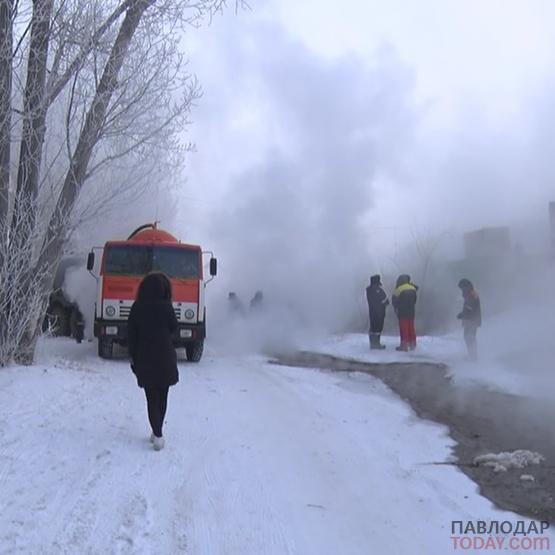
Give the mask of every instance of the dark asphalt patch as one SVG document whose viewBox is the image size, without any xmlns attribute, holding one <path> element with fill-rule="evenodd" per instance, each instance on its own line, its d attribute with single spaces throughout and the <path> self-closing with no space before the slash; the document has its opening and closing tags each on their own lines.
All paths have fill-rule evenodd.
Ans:
<svg viewBox="0 0 555 555">
<path fill-rule="evenodd" d="M 314 368 L 339 372 L 363 372 L 377 377 L 409 404 L 418 416 L 447 426 L 456 444 L 454 451 L 457 462 L 431 461 L 431 464 L 453 464 L 478 484 L 480 493 L 499 507 L 538 520 L 547 520 L 555 524 L 555 405 L 551 403 L 496 391 L 477 384 L 455 385 L 448 375 L 448 366 L 440 363 L 422 362 L 368 363 L 305 351 L 277 357 L 270 362 L 282 365 Z M 474 458 L 479 455 L 524 449 L 541 453 L 546 458 L 542 464 L 519 469 L 510 469 L 505 472 L 494 472 L 491 468 L 473 465 Z M 519 478 L 524 474 L 532 475 L 535 481 L 524 481 Z"/>
</svg>

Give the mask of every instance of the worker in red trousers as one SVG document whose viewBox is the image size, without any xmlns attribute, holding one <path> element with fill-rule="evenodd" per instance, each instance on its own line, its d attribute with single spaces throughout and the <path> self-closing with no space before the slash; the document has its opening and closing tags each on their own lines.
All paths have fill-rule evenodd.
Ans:
<svg viewBox="0 0 555 555">
<path fill-rule="evenodd" d="M 415 312 L 415 307 L 417 299 L 417 286 L 411 283 L 410 276 L 406 274 L 402 274 L 397 279 L 395 292 L 392 297 L 392 303 L 399 321 L 400 337 L 400 344 L 397 348 L 398 351 L 407 351 L 416 349 Z"/>
</svg>

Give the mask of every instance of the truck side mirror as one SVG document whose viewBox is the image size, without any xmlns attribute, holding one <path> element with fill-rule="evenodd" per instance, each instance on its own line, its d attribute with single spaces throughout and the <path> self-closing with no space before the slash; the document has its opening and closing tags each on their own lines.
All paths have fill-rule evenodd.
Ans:
<svg viewBox="0 0 555 555">
<path fill-rule="evenodd" d="M 94 267 L 95 260 L 95 256 L 94 252 L 91 251 L 88 255 L 87 260 L 87 269 L 88 271 L 92 271 Z"/>
<path fill-rule="evenodd" d="M 213 257 L 210 260 L 210 275 L 213 277 L 217 275 L 217 259 Z"/>
</svg>

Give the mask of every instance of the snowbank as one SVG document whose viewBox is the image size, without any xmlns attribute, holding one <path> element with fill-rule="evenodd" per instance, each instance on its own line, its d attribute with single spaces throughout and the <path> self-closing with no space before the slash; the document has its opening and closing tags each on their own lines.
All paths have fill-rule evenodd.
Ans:
<svg viewBox="0 0 555 555">
<path fill-rule="evenodd" d="M 439 337 L 419 337 L 417 349 L 412 352 L 398 352 L 394 350 L 398 343 L 398 336 L 382 336 L 382 341 L 388 349 L 381 351 L 371 351 L 367 334 L 344 334 L 305 343 L 305 349 L 327 354 L 371 363 L 418 362 L 428 361 L 445 363 L 449 369 L 449 373 L 454 382 L 462 385 L 466 383 L 478 383 L 488 387 L 509 393 L 538 398 L 552 397 L 555 391 L 555 379 L 552 375 L 552 363 L 545 353 L 540 352 L 536 354 L 527 351 L 516 343 L 515 348 L 523 356 L 511 358 L 507 353 L 511 343 L 505 343 L 505 348 L 498 345 L 481 348 L 480 359 L 476 362 L 466 361 L 466 351 L 461 332 Z M 479 336 L 480 344 L 486 343 L 486 338 Z M 501 329 L 505 334 L 504 322 Z"/>
<path fill-rule="evenodd" d="M 541 454 L 527 450 L 516 450 L 512 452 L 503 452 L 496 454 L 491 453 L 478 456 L 474 460 L 474 464 L 480 466 L 491 467 L 494 472 L 505 472 L 511 468 L 522 469 L 530 465 L 538 465 L 546 459 Z M 524 478 L 524 474 L 520 479 L 525 480 L 530 478 Z"/>
</svg>

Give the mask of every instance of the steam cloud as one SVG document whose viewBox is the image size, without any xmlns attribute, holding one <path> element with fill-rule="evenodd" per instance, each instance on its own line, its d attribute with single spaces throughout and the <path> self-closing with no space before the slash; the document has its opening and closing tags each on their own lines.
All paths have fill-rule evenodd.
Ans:
<svg viewBox="0 0 555 555">
<path fill-rule="evenodd" d="M 403 148 L 411 139 L 416 112 L 411 95 L 413 77 L 390 49 L 381 50 L 369 66 L 353 55 L 333 61 L 323 60 L 292 39 L 280 27 L 269 26 L 253 30 L 253 35 L 236 42 L 238 59 L 248 58 L 248 67 L 240 66 L 234 77 L 235 87 L 258 99 L 251 115 L 257 128 L 263 128 L 270 138 L 251 165 L 233 176 L 219 206 L 208 220 L 214 223 L 211 235 L 221 261 L 220 302 L 225 304 L 224 288 L 235 290 L 247 300 L 259 288 L 273 304 L 288 308 L 307 324 L 336 330 L 347 326 L 361 309 L 361 288 L 371 272 L 372 239 L 365 222 L 373 202 L 374 182 L 378 176 L 395 175 L 399 170 Z M 256 50 L 250 49 L 251 40 L 257 44 Z"/>
</svg>

